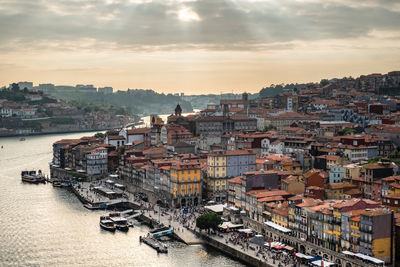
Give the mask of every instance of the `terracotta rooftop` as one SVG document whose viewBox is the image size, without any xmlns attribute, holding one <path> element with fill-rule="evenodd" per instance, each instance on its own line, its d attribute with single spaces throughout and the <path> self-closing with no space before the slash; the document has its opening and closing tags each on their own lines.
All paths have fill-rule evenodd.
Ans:
<svg viewBox="0 0 400 267">
<path fill-rule="evenodd" d="M 237 184 L 241 184 L 242 182 L 242 180 L 243 176 L 239 176 L 232 178 L 227 181 L 233 183 Z"/>
</svg>

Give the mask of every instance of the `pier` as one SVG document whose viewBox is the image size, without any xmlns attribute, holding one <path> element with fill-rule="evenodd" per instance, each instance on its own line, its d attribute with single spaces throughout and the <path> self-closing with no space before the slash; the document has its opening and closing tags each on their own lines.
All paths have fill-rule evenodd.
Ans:
<svg viewBox="0 0 400 267">
<path fill-rule="evenodd" d="M 166 246 L 159 241 L 154 238 L 153 238 L 149 236 L 145 237 L 140 237 L 140 242 L 142 242 L 148 245 L 153 248 L 159 253 L 168 253 L 168 250 Z"/>
</svg>

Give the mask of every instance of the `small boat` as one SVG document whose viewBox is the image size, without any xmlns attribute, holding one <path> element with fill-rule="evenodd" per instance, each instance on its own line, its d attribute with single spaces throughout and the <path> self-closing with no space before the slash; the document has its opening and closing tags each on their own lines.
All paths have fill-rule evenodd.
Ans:
<svg viewBox="0 0 400 267">
<path fill-rule="evenodd" d="M 121 213 L 119 212 L 111 212 L 113 213 L 109 213 L 109 217 L 112 217 L 110 218 L 115 217 L 121 217 Z"/>
<path fill-rule="evenodd" d="M 36 171 L 22 171 L 21 174 L 21 180 L 24 182 L 32 183 L 36 184 L 41 183 L 46 183 L 45 178 L 42 174 L 41 170 L 39 170 L 37 174 Z"/>
<path fill-rule="evenodd" d="M 20 141 L 24 141 L 27 140 L 23 137 L 22 137 L 18 140 Z"/>
<path fill-rule="evenodd" d="M 24 182 L 30 183 L 37 184 L 39 183 L 36 178 L 29 176 L 25 176 L 21 178 L 23 182 Z"/>
<path fill-rule="evenodd" d="M 129 230 L 128 220 L 122 217 L 111 217 L 110 215 L 110 219 L 114 224 L 117 230 L 123 231 L 126 232 Z"/>
<path fill-rule="evenodd" d="M 53 181 L 52 185 L 54 186 L 52 187 L 61 187 L 61 183 L 58 181 Z"/>
<path fill-rule="evenodd" d="M 115 232 L 116 230 L 116 228 L 113 221 L 110 220 L 108 216 L 101 216 L 100 219 L 100 227 L 105 230 L 112 232 Z"/>
</svg>

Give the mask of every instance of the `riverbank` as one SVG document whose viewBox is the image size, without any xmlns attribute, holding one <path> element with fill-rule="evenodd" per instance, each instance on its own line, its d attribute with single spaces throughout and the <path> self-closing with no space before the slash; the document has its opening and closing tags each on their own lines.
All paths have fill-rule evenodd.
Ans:
<svg viewBox="0 0 400 267">
<path fill-rule="evenodd" d="M 224 254 L 249 266 L 262 267 L 260 266 L 271 267 L 278 266 L 279 262 L 267 256 L 267 253 L 260 253 L 255 244 L 245 248 L 227 241 L 230 235 L 226 234 L 220 234 L 210 235 L 200 232 L 195 225 L 195 216 L 191 216 L 187 223 L 182 224 L 179 218 L 185 217 L 181 210 L 166 210 L 159 207 L 150 205 L 149 203 L 136 201 L 134 195 L 128 192 L 123 193 L 127 196 L 123 199 L 114 199 L 107 202 L 105 198 L 90 190 L 94 186 L 106 186 L 106 182 L 97 182 L 91 186 L 88 182 L 79 183 L 78 185 L 73 186 L 73 191 L 84 204 L 96 205 L 100 202 L 104 203 L 105 208 L 109 206 L 105 203 L 119 203 L 119 208 L 131 208 L 137 211 L 138 215 L 135 219 L 152 228 L 160 227 L 164 225 L 173 230 L 176 239 L 188 245 L 202 244 L 224 253 Z M 114 179 L 120 183 L 124 182 Z M 114 190 L 109 187 L 108 190 Z"/>
<path fill-rule="evenodd" d="M 0 135 L 0 139 L 2 137 L 20 137 L 39 136 L 53 135 L 62 134 L 70 134 L 74 133 L 91 132 L 100 132 L 104 131 L 113 130 L 113 128 L 103 128 L 99 129 L 90 129 L 80 130 L 62 131 L 44 132 L 33 133 L 23 134 L 10 134 Z"/>
</svg>

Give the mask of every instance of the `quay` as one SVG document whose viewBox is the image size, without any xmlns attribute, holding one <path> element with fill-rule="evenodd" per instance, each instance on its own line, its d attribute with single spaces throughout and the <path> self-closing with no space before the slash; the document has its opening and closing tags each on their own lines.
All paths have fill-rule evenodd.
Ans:
<svg viewBox="0 0 400 267">
<path fill-rule="evenodd" d="M 161 212 L 160 208 L 156 209 L 149 209 L 144 205 L 135 201 L 133 194 L 125 191 L 125 198 L 110 199 L 94 191 L 93 188 L 103 182 L 97 181 L 95 185 L 88 182 L 80 182 L 71 186 L 72 190 L 82 202 L 84 204 L 104 209 L 111 208 L 124 208 L 133 209 L 136 213 L 129 217 L 149 226 L 151 228 L 172 230 L 171 236 L 177 240 L 188 245 L 202 244 L 213 248 L 249 266 L 263 267 L 274 267 L 283 266 L 279 260 L 275 260 L 267 256 L 264 259 L 253 247 L 245 249 L 239 246 L 226 241 L 227 234 L 215 235 L 209 235 L 201 232 L 195 227 L 185 227 L 178 221 L 173 218 L 173 214 L 166 212 Z M 141 240 L 146 244 L 156 249 L 161 249 L 151 233 L 148 238 L 142 237 Z"/>
<path fill-rule="evenodd" d="M 168 253 L 168 250 L 166 246 L 165 248 L 165 245 L 153 238 L 149 236 L 145 237 L 141 237 L 140 235 L 139 239 L 141 243 L 142 242 L 148 245 L 153 248 L 159 253 Z"/>
</svg>

